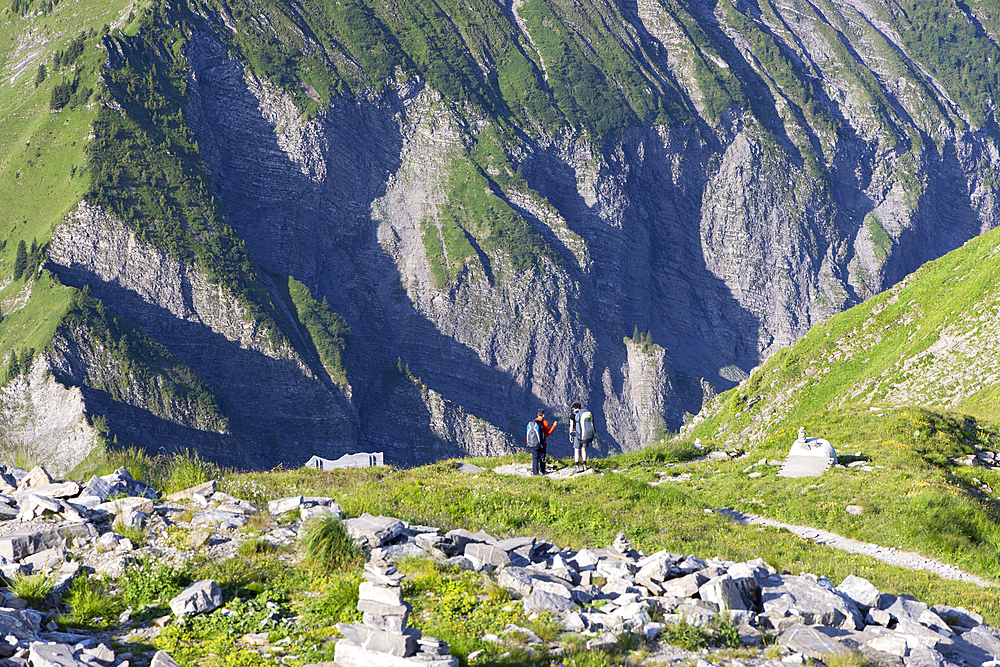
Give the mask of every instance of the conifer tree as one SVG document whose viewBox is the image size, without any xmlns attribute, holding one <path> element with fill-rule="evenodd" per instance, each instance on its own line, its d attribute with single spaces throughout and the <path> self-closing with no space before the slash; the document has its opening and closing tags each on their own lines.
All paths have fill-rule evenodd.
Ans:
<svg viewBox="0 0 1000 667">
<path fill-rule="evenodd" d="M 6 380 L 9 381 L 20 375 L 21 369 L 18 358 L 17 351 L 13 350 L 9 359 L 6 371 Z"/>
<path fill-rule="evenodd" d="M 18 243 L 14 265 L 14 279 L 19 280 L 24 274 L 28 264 L 27 248 L 23 239 Z"/>
</svg>

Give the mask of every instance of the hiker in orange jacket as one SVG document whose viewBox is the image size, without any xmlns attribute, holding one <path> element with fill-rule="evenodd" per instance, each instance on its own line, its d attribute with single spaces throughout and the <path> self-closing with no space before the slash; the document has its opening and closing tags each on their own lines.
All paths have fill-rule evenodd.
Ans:
<svg viewBox="0 0 1000 667">
<path fill-rule="evenodd" d="M 539 429 L 541 437 L 540 447 L 537 451 L 537 455 L 533 451 L 533 458 L 537 456 L 538 464 L 533 459 L 532 474 L 546 474 L 546 439 L 555 429 L 559 421 L 555 421 L 550 427 L 545 418 L 545 410 L 539 409 L 535 421 L 539 423 Z"/>
</svg>

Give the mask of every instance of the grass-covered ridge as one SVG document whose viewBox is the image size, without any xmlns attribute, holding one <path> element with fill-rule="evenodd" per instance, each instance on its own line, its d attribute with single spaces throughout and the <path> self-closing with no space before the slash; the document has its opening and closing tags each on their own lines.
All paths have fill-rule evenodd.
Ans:
<svg viewBox="0 0 1000 667">
<path fill-rule="evenodd" d="M 106 37 L 105 44 L 109 54 L 109 65 L 103 72 L 108 97 L 94 124 L 94 136 L 87 149 L 91 180 L 86 199 L 112 213 L 130 227 L 144 243 L 166 250 L 178 259 L 197 263 L 211 282 L 221 285 L 240 300 L 250 319 L 267 332 L 272 342 L 289 340 L 277 308 L 243 242 L 231 228 L 211 190 L 211 180 L 183 114 L 188 75 L 187 64 L 181 53 L 189 27 L 180 21 L 180 27 L 171 27 L 176 18 L 165 7 L 159 4 L 141 18 L 134 36 L 122 34 Z"/>
<path fill-rule="evenodd" d="M 352 336 L 351 331 L 343 317 L 331 310 L 325 298 L 321 301 L 317 301 L 308 287 L 293 278 L 287 277 L 287 295 L 299 328 L 303 332 L 332 379 L 341 384 L 346 384 L 347 379 L 343 356 Z"/>
<path fill-rule="evenodd" d="M 917 551 L 993 579 L 1000 577 L 1000 562 L 996 556 L 1000 542 L 1000 471 L 988 464 L 1000 441 L 997 427 L 1000 359 L 993 320 L 1000 305 L 998 235 L 994 231 L 925 266 L 892 289 L 813 328 L 803 340 L 773 356 L 738 387 L 717 397 L 682 433 L 683 442 L 698 438 L 707 446 L 748 453 L 742 460 L 716 464 L 713 473 L 693 485 L 716 503 L 792 523 L 823 528 L 869 542 Z M 834 468 L 818 478 L 788 479 L 776 477 L 777 469 L 766 465 L 753 469 L 764 474 L 751 479 L 746 466 L 761 460 L 783 460 L 800 426 L 810 435 L 828 439 L 846 462 L 861 461 L 871 468 Z M 864 507 L 860 516 L 846 513 L 848 504 Z"/>
<path fill-rule="evenodd" d="M 97 369 L 92 369 L 87 380 L 88 385 L 108 394 L 113 400 L 127 402 L 138 394 L 142 396 L 145 408 L 154 414 L 198 428 L 220 432 L 228 432 L 228 419 L 225 415 L 226 399 L 220 390 L 199 375 L 149 335 L 108 311 L 101 302 L 85 290 L 75 290 L 57 333 L 69 339 L 86 338 L 115 370 L 114 374 L 104 375 Z"/>
<path fill-rule="evenodd" d="M 994 399 L 1000 362 L 991 317 L 1000 303 L 1000 256 L 997 251 L 998 235 L 995 230 L 973 240 L 957 250 L 929 263 L 895 287 L 814 327 L 802 340 L 772 356 L 739 387 L 718 397 L 692 435 L 721 443 L 748 440 L 753 445 L 781 428 L 791 427 L 823 411 L 852 405 L 871 406 L 925 405 L 930 407 L 965 410 L 981 419 L 994 420 L 1000 417 L 1000 407 Z"/>
</svg>

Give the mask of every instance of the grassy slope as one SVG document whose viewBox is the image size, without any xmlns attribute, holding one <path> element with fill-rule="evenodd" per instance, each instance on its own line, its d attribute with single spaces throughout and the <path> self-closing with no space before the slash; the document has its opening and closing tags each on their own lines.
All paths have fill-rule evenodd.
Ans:
<svg viewBox="0 0 1000 667">
<path fill-rule="evenodd" d="M 48 343 L 69 303 L 71 292 L 47 276 L 36 282 L 28 280 L 10 281 L 18 241 L 45 243 L 62 217 L 79 202 L 88 184 L 84 151 L 97 109 L 80 104 L 52 113 L 49 104 L 53 87 L 73 76 L 75 66 L 81 68 L 81 84 L 94 87 L 94 69 L 102 59 L 93 47 L 95 38 L 88 38 L 82 57 L 71 67 L 54 68 L 52 56 L 85 30 L 99 31 L 104 24 L 114 22 L 129 3 L 114 0 L 106 3 L 58 3 L 49 14 L 39 14 L 37 1 L 22 18 L 6 7 L 0 13 L 0 116 L 0 202 L 0 236 L 4 240 L 0 250 L 0 305 L 4 318 L 0 331 L 0 357 L 12 351 L 40 350 Z M 39 64 L 46 67 L 48 77 L 36 87 L 35 82 Z"/>
<path fill-rule="evenodd" d="M 1000 407 L 992 398 L 999 378 L 1000 352 L 995 348 L 991 323 L 1000 304 L 1000 257 L 997 253 L 998 232 L 994 231 L 972 240 L 963 247 L 924 266 L 894 288 L 813 328 L 801 342 L 774 355 L 737 389 L 715 399 L 709 418 L 692 432 L 692 436 L 722 442 L 736 438 L 755 444 L 780 427 L 796 425 L 822 410 L 850 405 L 895 405 L 908 403 L 953 409 L 963 408 L 981 419 L 994 420 L 1000 417 Z M 755 396 L 761 399 L 751 408 L 745 407 Z"/>
</svg>

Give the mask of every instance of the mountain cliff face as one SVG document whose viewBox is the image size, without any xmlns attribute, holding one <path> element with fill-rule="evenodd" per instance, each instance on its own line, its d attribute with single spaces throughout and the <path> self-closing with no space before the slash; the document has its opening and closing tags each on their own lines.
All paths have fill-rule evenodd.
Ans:
<svg viewBox="0 0 1000 667">
<path fill-rule="evenodd" d="M 602 450 L 630 449 L 649 443 L 818 322 L 893 285 L 924 263 L 997 226 L 996 11 L 977 2 L 678 2 L 525 1 L 280 3 L 276 0 L 158 4 L 141 16 L 119 14 L 104 31 L 83 32 L 83 58 L 96 53 L 92 70 L 77 66 L 75 97 L 92 75 L 95 98 L 58 107 L 60 114 L 94 124 L 85 159 L 89 187 L 42 221 L 48 246 L 41 273 L 96 300 L 96 315 L 42 337 L 40 381 L 79 388 L 90 422 L 101 415 L 105 437 L 171 450 L 188 445 L 226 464 L 257 467 L 375 448 L 401 463 L 511 451 L 538 406 L 560 420 L 577 399 L 594 411 Z M 4 68 L 8 119 L 57 85 L 55 75 L 30 92 L 30 73 L 62 43 L 45 37 L 47 13 L 29 6 L 24 15 L 5 14 L 6 31 L 29 25 L 40 35 L 32 47 L 10 37 Z M 91 326 L 134 328 L 141 371 L 119 368 L 100 347 Z M 21 214 L 10 213 L 4 267 L 12 266 Z M 7 174 L 32 157 L 8 148 Z M 8 300 L 24 285 L 20 277 L 0 292 Z M 0 338 L 4 350 L 20 350 L 13 333 Z M 562 432 L 551 449 L 566 455 L 569 441 Z"/>
</svg>

